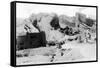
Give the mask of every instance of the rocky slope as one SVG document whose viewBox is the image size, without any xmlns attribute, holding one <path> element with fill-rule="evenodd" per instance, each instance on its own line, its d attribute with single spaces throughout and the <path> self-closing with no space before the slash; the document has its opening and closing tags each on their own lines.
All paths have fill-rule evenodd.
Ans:
<svg viewBox="0 0 100 68">
<path fill-rule="evenodd" d="M 46 13 L 40 13 L 38 14 L 31 14 L 29 18 L 23 19 L 17 19 L 16 33 L 17 37 L 16 35 L 17 42 L 18 40 L 20 43 L 19 37 L 22 36 L 26 36 L 28 32 L 29 33 L 38 33 L 42 32 L 45 33 L 46 46 L 50 46 L 49 47 L 45 47 L 33 48 L 22 50 L 16 51 L 17 53 L 17 63 L 18 65 L 29 64 L 49 63 L 64 62 L 68 62 L 83 61 L 81 60 L 86 61 L 87 59 L 90 60 L 95 60 L 96 56 L 96 24 L 96 20 L 88 17 L 85 14 L 77 13 L 74 15 L 76 16 L 70 17 L 63 15 L 58 16 L 57 14 L 53 13 L 50 14 Z M 16 47 L 18 45 L 17 43 Z M 60 55 L 63 54 L 63 56 Z"/>
</svg>

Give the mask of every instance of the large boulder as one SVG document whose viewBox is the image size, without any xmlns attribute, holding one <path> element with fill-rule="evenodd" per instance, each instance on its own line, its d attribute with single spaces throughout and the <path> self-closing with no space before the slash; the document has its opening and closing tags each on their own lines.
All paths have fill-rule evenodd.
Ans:
<svg viewBox="0 0 100 68">
<path fill-rule="evenodd" d="M 69 17 L 64 15 L 60 15 L 59 18 L 59 23 L 61 28 L 65 28 L 67 26 L 71 27 L 75 27 L 74 17 Z"/>
<path fill-rule="evenodd" d="M 46 40 L 49 41 L 49 39 L 50 37 L 49 36 L 50 36 L 50 33 L 53 30 L 53 28 L 55 28 L 57 26 L 55 25 L 57 23 L 57 21 L 54 22 L 51 21 L 55 18 L 55 14 L 48 14 L 48 15 L 46 14 L 44 15 L 44 14 L 40 14 L 40 16 L 38 15 L 39 17 L 41 16 L 41 20 L 39 22 L 37 22 L 37 25 L 39 27 L 40 31 L 44 31 L 46 35 Z M 41 15 L 42 15 L 42 16 Z M 52 23 L 52 24 L 51 24 Z"/>
<path fill-rule="evenodd" d="M 56 42 L 57 40 L 57 42 L 63 38 L 64 36 L 65 35 L 57 30 L 53 30 L 51 31 L 50 31 L 48 39 L 49 41 L 53 41 Z"/>
<path fill-rule="evenodd" d="M 84 24 L 90 27 L 92 27 L 95 23 L 95 19 L 90 18 L 88 17 L 84 14 L 80 13 L 76 13 L 77 16 L 80 23 Z"/>
</svg>

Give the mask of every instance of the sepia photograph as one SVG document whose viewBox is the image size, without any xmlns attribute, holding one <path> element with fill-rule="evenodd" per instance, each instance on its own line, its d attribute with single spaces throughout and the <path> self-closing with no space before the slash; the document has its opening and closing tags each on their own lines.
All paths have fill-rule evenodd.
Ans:
<svg viewBox="0 0 100 68">
<path fill-rule="evenodd" d="M 16 3 L 16 46 L 15 44 L 16 48 L 16 65 L 28 65 L 43 64 L 62 63 L 78 62 L 91 61 L 96 61 L 97 59 L 97 53 L 96 55 L 97 49 L 97 15 L 96 11 L 97 9 L 98 8 L 94 7 L 83 6 L 63 5 L 45 4 L 37 3 Z"/>
</svg>

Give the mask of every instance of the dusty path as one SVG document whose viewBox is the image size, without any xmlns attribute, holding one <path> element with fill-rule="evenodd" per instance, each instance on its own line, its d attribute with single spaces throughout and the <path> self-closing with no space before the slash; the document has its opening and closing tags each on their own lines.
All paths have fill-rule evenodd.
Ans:
<svg viewBox="0 0 100 68">
<path fill-rule="evenodd" d="M 33 64 L 42 64 L 40 63 L 44 64 L 47 63 L 51 63 L 66 62 L 70 62 L 81 61 L 85 61 L 96 60 L 96 44 L 86 44 L 88 43 L 84 44 L 86 43 L 81 44 L 77 44 L 74 42 L 70 43 L 68 43 L 67 46 L 63 46 L 63 48 L 67 49 L 64 51 L 64 55 L 63 56 L 59 55 L 59 53 L 55 56 L 53 62 L 50 62 L 51 58 L 51 55 L 55 53 L 56 51 L 55 47 L 44 47 L 32 49 L 19 51 L 17 53 L 25 54 L 26 52 L 28 55 L 28 57 L 20 57 L 18 58 L 17 56 L 17 65 Z"/>
</svg>

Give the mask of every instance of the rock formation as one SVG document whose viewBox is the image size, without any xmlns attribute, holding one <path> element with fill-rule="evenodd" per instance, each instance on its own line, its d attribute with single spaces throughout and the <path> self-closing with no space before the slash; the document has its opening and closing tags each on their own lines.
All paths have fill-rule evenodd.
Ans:
<svg viewBox="0 0 100 68">
<path fill-rule="evenodd" d="M 44 32 L 46 36 L 46 40 L 47 42 L 54 41 L 52 42 L 57 42 L 66 36 L 68 36 L 67 39 L 67 40 L 70 39 L 71 41 L 72 37 L 74 39 L 80 40 L 78 41 L 81 42 L 87 41 L 87 38 L 93 39 L 92 37 L 94 34 L 94 37 L 97 37 L 95 36 L 96 34 L 96 23 L 94 22 L 97 22 L 93 19 L 89 18 L 87 18 L 85 14 L 77 13 L 76 12 L 75 16 L 71 17 L 65 16 L 67 15 L 62 15 L 58 16 L 57 14 L 53 13 L 50 14 L 46 13 L 41 13 L 37 14 L 31 14 L 29 17 L 29 18 L 23 20 L 21 25 L 19 25 L 18 23 L 21 21 L 17 21 L 17 22 L 18 25 L 16 26 L 17 30 L 16 29 L 17 33 L 16 31 L 17 36 L 21 36 L 26 34 L 27 33 L 35 33 Z M 97 38 L 95 38 L 93 38 L 95 39 Z"/>
</svg>

